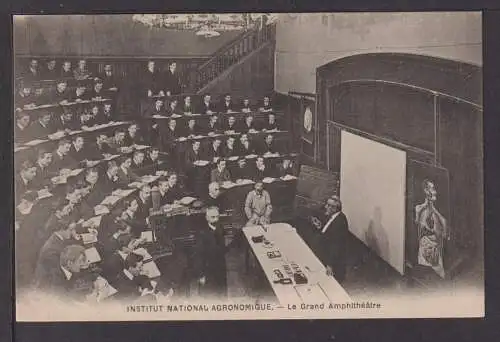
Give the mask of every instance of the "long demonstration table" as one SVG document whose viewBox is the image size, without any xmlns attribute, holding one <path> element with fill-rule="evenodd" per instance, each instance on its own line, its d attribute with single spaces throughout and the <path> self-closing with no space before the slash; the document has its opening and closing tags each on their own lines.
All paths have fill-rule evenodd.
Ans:
<svg viewBox="0 0 500 342">
<path fill-rule="evenodd" d="M 248 242 L 250 248 L 261 267 L 279 303 L 285 306 L 289 304 L 325 304 L 350 300 L 349 296 L 339 283 L 332 277 L 326 275 L 326 268 L 297 233 L 295 228 L 285 223 L 276 223 L 265 226 L 251 226 L 243 228 L 243 232 Z M 307 278 L 307 283 L 298 285 L 290 272 L 296 272 L 297 266 Z M 277 269 L 284 277 L 292 279 L 290 284 L 274 283 L 279 279 L 276 274 Z M 251 237 L 263 236 L 270 244 L 262 242 L 254 242 Z M 268 257 L 268 252 L 279 251 L 281 256 L 273 258 Z"/>
</svg>

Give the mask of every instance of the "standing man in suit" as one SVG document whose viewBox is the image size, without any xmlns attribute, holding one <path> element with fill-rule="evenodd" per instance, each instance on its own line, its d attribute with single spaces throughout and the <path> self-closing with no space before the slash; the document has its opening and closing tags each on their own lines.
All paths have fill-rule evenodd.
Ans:
<svg viewBox="0 0 500 342">
<path fill-rule="evenodd" d="M 181 93 L 182 92 L 182 88 L 180 78 L 177 71 L 177 66 L 176 62 L 173 62 L 169 64 L 169 69 L 166 74 L 165 81 L 166 85 L 167 93 L 168 96 L 173 95 L 177 95 Z"/>
<path fill-rule="evenodd" d="M 325 219 L 320 219 L 316 217 L 311 217 L 311 221 L 313 225 L 317 230 L 317 235 L 314 244 L 314 249 L 316 254 L 325 266 L 327 274 L 334 277 L 337 281 L 341 282 L 345 279 L 346 271 L 346 249 L 348 233 L 348 222 L 346 217 L 342 210 L 342 204 L 338 196 L 332 196 L 327 201 L 325 205 Z"/>
<path fill-rule="evenodd" d="M 153 96 L 158 96 L 163 97 L 165 96 L 165 92 L 163 88 L 162 82 L 162 78 L 159 72 L 156 68 L 155 61 L 150 60 L 147 64 L 147 69 L 144 73 L 141 79 L 143 83 L 142 91 L 145 97 L 151 98 Z"/>
<path fill-rule="evenodd" d="M 200 293 L 204 298 L 211 299 L 218 298 L 223 299 L 227 297 L 227 274 L 225 256 L 227 249 L 225 241 L 223 228 L 219 222 L 219 209 L 216 207 L 209 207 L 206 212 L 206 226 L 201 230 L 197 245 L 197 256 L 199 263 L 199 275 Z"/>
</svg>

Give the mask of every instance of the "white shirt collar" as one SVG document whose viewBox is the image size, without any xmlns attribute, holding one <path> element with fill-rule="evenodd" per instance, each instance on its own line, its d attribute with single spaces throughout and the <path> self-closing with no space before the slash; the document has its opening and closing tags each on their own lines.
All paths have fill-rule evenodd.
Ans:
<svg viewBox="0 0 500 342">
<path fill-rule="evenodd" d="M 128 279 L 133 280 L 134 277 L 128 270 L 124 269 L 123 272 L 125 274 Z"/>
<path fill-rule="evenodd" d="M 63 272 L 64 273 L 67 280 L 70 280 L 72 276 L 72 273 L 63 267 L 61 265 L 61 268 Z"/>
<path fill-rule="evenodd" d="M 323 228 L 321 232 L 324 233 L 325 233 L 328 228 L 333 221 L 340 213 L 340 211 L 336 213 L 332 215 L 332 216 L 327 222 Z"/>
<path fill-rule="evenodd" d="M 213 225 L 209 223 L 208 225 L 214 232 L 216 229 L 217 228 Z"/>
</svg>

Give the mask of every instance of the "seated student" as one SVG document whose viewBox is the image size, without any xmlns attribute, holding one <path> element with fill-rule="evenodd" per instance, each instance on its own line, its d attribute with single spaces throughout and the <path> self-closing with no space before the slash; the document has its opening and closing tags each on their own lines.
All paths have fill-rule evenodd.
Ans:
<svg viewBox="0 0 500 342">
<path fill-rule="evenodd" d="M 80 59 L 77 66 L 73 71 L 73 76 L 75 80 L 80 81 L 86 80 L 91 77 L 91 74 L 88 69 L 87 66 L 86 60 L 82 59 Z"/>
<path fill-rule="evenodd" d="M 227 133 L 234 133 L 238 131 L 239 129 L 238 124 L 237 126 L 236 120 L 234 116 L 230 116 L 227 121 L 226 125 L 224 127 L 224 131 Z"/>
<path fill-rule="evenodd" d="M 274 141 L 274 137 L 272 134 L 268 134 L 266 137 L 259 150 L 259 153 L 262 154 L 274 153 L 279 152 L 279 149 Z"/>
<path fill-rule="evenodd" d="M 255 147 L 253 143 L 254 142 L 250 142 L 247 134 L 242 134 L 240 137 L 239 151 L 238 155 L 243 156 L 254 154 L 256 151 Z"/>
<path fill-rule="evenodd" d="M 239 180 L 247 179 L 251 179 L 253 178 L 247 164 L 247 160 L 244 158 L 242 158 L 238 160 L 238 166 L 234 171 L 234 179 Z"/>
<path fill-rule="evenodd" d="M 205 133 L 209 135 L 212 135 L 221 133 L 221 127 L 218 121 L 218 117 L 216 115 L 212 115 L 209 119 L 205 129 Z"/>
<path fill-rule="evenodd" d="M 29 127 L 30 135 L 33 139 L 45 137 L 55 132 L 54 127 L 51 123 L 52 117 L 52 113 L 48 111 L 43 111 L 38 117 Z"/>
<path fill-rule="evenodd" d="M 105 102 L 103 105 L 103 109 L 102 109 L 100 117 L 97 118 L 97 123 L 101 124 L 105 124 L 116 120 L 117 118 L 112 108 L 112 104 L 109 102 Z"/>
<path fill-rule="evenodd" d="M 200 150 L 200 146 L 201 144 L 199 140 L 196 140 L 192 142 L 192 147 L 187 149 L 185 153 L 185 166 L 188 167 L 192 167 L 194 162 L 199 160 L 203 160 L 202 154 L 201 154 Z"/>
<path fill-rule="evenodd" d="M 89 265 L 86 256 L 84 247 L 76 244 L 72 244 L 64 247 L 60 254 L 58 262 L 47 267 L 47 272 L 43 272 L 39 278 L 35 278 L 36 287 L 50 293 L 62 296 L 71 296 L 75 290 L 75 282 L 82 270 L 87 269 Z"/>
<path fill-rule="evenodd" d="M 125 209 L 120 216 L 120 221 L 127 226 L 127 231 L 130 235 L 134 232 L 140 232 L 144 230 L 146 224 L 143 218 L 136 216 L 139 208 L 139 203 L 137 198 L 133 198 L 125 202 Z"/>
<path fill-rule="evenodd" d="M 56 170 L 67 169 L 71 168 L 74 161 L 69 155 L 71 148 L 71 142 L 66 139 L 61 139 L 58 144 L 57 150 L 53 154 L 53 161 L 51 169 Z"/>
<path fill-rule="evenodd" d="M 203 152 L 204 158 L 204 159 L 210 161 L 215 161 L 217 157 L 218 158 L 224 157 L 223 156 L 223 149 L 221 145 L 222 144 L 221 139 L 217 138 L 210 143 L 208 145 L 205 149 L 204 154 Z"/>
<path fill-rule="evenodd" d="M 200 135 L 202 131 L 202 129 L 197 123 L 195 119 L 190 119 L 189 121 L 188 119 L 187 125 L 183 133 L 184 136 L 187 137 L 192 137 Z"/>
<path fill-rule="evenodd" d="M 235 138 L 230 136 L 230 137 L 227 138 L 226 143 L 223 150 L 223 154 L 225 158 L 227 158 L 240 155 L 239 154 L 239 152 L 235 145 Z"/>
<path fill-rule="evenodd" d="M 201 114 L 213 114 L 217 109 L 215 104 L 211 102 L 211 95 L 209 94 L 204 94 L 202 102 L 199 107 L 199 112 L 200 110 Z"/>
<path fill-rule="evenodd" d="M 116 189 L 120 187 L 118 176 L 119 166 L 113 161 L 108 162 L 108 163 L 106 172 L 104 176 L 99 178 L 98 186 L 105 195 L 109 195 Z"/>
<path fill-rule="evenodd" d="M 52 170 L 51 166 L 52 162 L 52 153 L 46 150 L 40 149 L 38 152 L 37 159 L 35 163 L 36 171 L 36 176 L 33 180 L 33 184 L 37 189 L 41 189 L 45 186 L 50 185 L 50 178 L 52 175 Z"/>
<path fill-rule="evenodd" d="M 179 115 L 179 114 L 183 113 L 181 109 L 177 107 L 178 101 L 177 99 L 172 99 L 170 102 L 166 111 L 167 116 L 170 116 L 175 114 Z"/>
<path fill-rule="evenodd" d="M 36 138 L 31 136 L 29 127 L 30 125 L 30 117 L 28 113 L 23 111 L 18 111 L 16 114 L 16 123 L 14 131 L 14 138 L 16 143 L 23 143 Z"/>
<path fill-rule="evenodd" d="M 145 155 L 144 151 L 140 150 L 136 150 L 133 154 L 131 167 L 134 172 L 140 172 L 143 167 L 144 169 L 145 163 L 144 165 Z"/>
<path fill-rule="evenodd" d="M 104 72 L 98 77 L 102 80 L 103 84 L 103 89 L 108 91 L 112 91 L 114 92 L 118 91 L 118 79 L 114 74 L 111 64 L 106 64 L 104 67 Z"/>
<path fill-rule="evenodd" d="M 261 107 L 260 106 L 259 111 L 264 112 L 269 112 L 273 111 L 273 109 L 270 102 L 270 98 L 267 96 L 266 95 L 263 99 L 263 101 Z"/>
<path fill-rule="evenodd" d="M 204 203 L 206 207 L 216 207 L 221 211 L 223 211 L 227 209 L 227 204 L 224 198 L 221 194 L 220 188 L 220 184 L 217 182 L 211 182 L 208 186 L 208 196 L 204 199 Z"/>
<path fill-rule="evenodd" d="M 141 279 L 140 276 L 143 270 L 143 256 L 132 253 L 129 253 L 125 260 L 125 267 L 116 277 L 110 284 L 119 292 L 115 296 L 115 298 L 120 299 L 126 299 L 130 300 L 139 298 L 141 294 L 139 291 L 139 285 L 141 284 L 138 279 Z"/>
<path fill-rule="evenodd" d="M 138 195 L 136 199 L 137 199 L 138 208 L 136 214 L 136 219 L 138 223 L 144 224 L 141 231 L 136 230 L 132 226 L 132 236 L 139 237 L 142 231 L 146 230 L 149 220 L 149 214 L 152 207 L 151 192 L 151 187 L 148 185 L 144 185 L 140 190 Z"/>
<path fill-rule="evenodd" d="M 185 194 L 183 189 L 178 183 L 178 177 L 176 173 L 171 173 L 166 180 L 164 179 L 159 181 L 157 191 L 152 192 L 152 197 L 153 209 L 157 210 L 166 204 L 170 204 L 177 203 Z"/>
<path fill-rule="evenodd" d="M 161 170 L 165 168 L 166 164 L 163 160 L 160 159 L 160 152 L 158 148 L 155 147 L 150 149 L 144 162 L 144 167 L 147 168 L 149 174 L 156 174 L 156 172 Z"/>
<path fill-rule="evenodd" d="M 90 93 L 91 99 L 94 100 L 102 100 L 108 97 L 107 91 L 103 90 L 103 83 L 101 79 L 97 78 L 95 78 L 93 87 Z"/>
<path fill-rule="evenodd" d="M 255 164 L 255 168 L 253 172 L 254 180 L 255 181 L 263 181 L 261 180 L 267 177 L 272 177 L 272 171 L 268 168 L 267 168 L 263 157 L 258 157 L 256 160 Z"/>
<path fill-rule="evenodd" d="M 257 129 L 257 125 L 255 124 L 254 119 L 252 115 L 248 115 L 245 119 L 244 123 L 241 126 L 239 130 L 239 133 L 250 133 L 255 132 L 259 129 Z"/>
<path fill-rule="evenodd" d="M 52 91 L 48 93 L 44 96 L 44 103 L 49 104 L 54 104 L 58 103 L 60 104 L 64 104 L 68 103 L 71 97 L 70 93 L 67 87 L 68 85 L 67 81 L 63 79 L 59 79 L 56 84 L 56 88 Z"/>
<path fill-rule="evenodd" d="M 217 167 L 211 171 L 211 176 L 210 178 L 211 182 L 216 182 L 221 183 L 227 181 L 231 181 L 231 176 L 229 171 L 226 167 L 226 160 L 221 158 L 217 161 Z"/>
<path fill-rule="evenodd" d="M 36 176 L 37 169 L 30 161 L 26 160 L 21 164 L 19 172 L 15 177 L 15 185 L 16 203 L 18 203 L 20 199 L 25 192 L 29 190 L 39 190 L 34 188 L 34 180 Z"/>
<path fill-rule="evenodd" d="M 124 158 L 120 165 L 117 173 L 118 181 L 119 185 L 123 188 L 127 188 L 129 184 L 136 180 L 137 178 L 136 174 L 131 170 L 132 162 L 132 158 L 128 156 L 128 157 Z"/>
<path fill-rule="evenodd" d="M 279 164 L 277 172 L 277 177 L 283 177 L 287 175 L 296 176 L 297 172 L 294 162 L 287 158 L 284 158 L 280 164 Z"/>
<path fill-rule="evenodd" d="M 125 140 L 124 142 L 125 146 L 140 145 L 144 145 L 145 141 L 141 134 L 138 132 L 139 130 L 138 124 L 134 123 L 133 123 L 128 126 L 127 131 L 125 136 Z"/>
<path fill-rule="evenodd" d="M 195 113 L 195 109 L 192 103 L 191 96 L 187 96 L 184 98 L 184 102 L 181 109 L 182 109 L 182 112 L 186 114 L 191 114 Z"/>
<path fill-rule="evenodd" d="M 226 94 L 220 104 L 218 110 L 221 113 L 227 113 L 231 112 L 236 111 L 236 104 L 232 102 L 231 96 L 230 94 Z"/>
<path fill-rule="evenodd" d="M 103 260 L 102 266 L 103 276 L 111 282 L 114 282 L 120 272 L 122 272 L 125 267 L 125 260 L 132 251 L 137 243 L 135 239 L 128 233 L 124 232 L 123 227 L 130 227 L 119 221 L 116 225 L 118 230 L 106 241 L 105 248 L 105 252 L 106 256 Z"/>
<path fill-rule="evenodd" d="M 105 155 L 109 155 L 113 152 L 110 147 L 108 143 L 108 139 L 106 135 L 101 133 L 102 134 L 98 134 L 96 138 L 96 142 L 90 146 L 89 145 L 88 154 L 88 159 L 91 160 L 99 160 L 103 159 Z"/>
<path fill-rule="evenodd" d="M 116 129 L 113 136 L 110 141 L 108 139 L 108 144 L 113 151 L 119 154 L 122 153 L 124 147 L 127 147 L 125 143 L 125 133 L 123 129 Z"/>
<path fill-rule="evenodd" d="M 254 190 L 251 190 L 248 194 L 245 201 L 245 213 L 248 219 L 247 226 L 254 225 L 260 225 L 269 224 L 272 211 L 272 207 L 271 200 L 269 193 L 263 188 L 263 183 L 258 181 L 254 186 Z"/>
<path fill-rule="evenodd" d="M 52 121 L 52 130 L 56 131 L 56 132 L 60 131 L 64 131 L 68 132 L 74 130 L 76 130 L 80 128 L 80 122 L 75 118 L 73 113 L 70 108 L 64 108 L 61 114 Z"/>
<path fill-rule="evenodd" d="M 167 147 L 176 139 L 181 136 L 182 133 L 180 131 L 177 126 L 177 121 L 174 119 L 169 119 L 168 121 L 168 125 L 166 128 L 162 128 L 161 130 L 161 134 L 162 146 Z"/>
<path fill-rule="evenodd" d="M 39 80 L 41 77 L 39 70 L 38 64 L 38 60 L 34 59 L 31 59 L 30 63 L 27 69 L 23 74 L 23 79 L 28 81 L 32 81 Z"/>
<path fill-rule="evenodd" d="M 38 100 L 35 95 L 30 86 L 26 84 L 21 84 L 20 88 L 18 93 L 16 93 L 15 100 L 15 108 L 18 109 L 22 109 L 26 107 L 33 106 L 37 104 L 37 102 L 44 102 L 44 100 L 42 99 Z"/>
<path fill-rule="evenodd" d="M 47 61 L 45 70 L 42 70 L 42 76 L 44 80 L 56 80 L 58 77 L 59 76 L 57 72 L 56 65 L 56 60 L 52 58 Z"/>
<path fill-rule="evenodd" d="M 149 106 L 151 107 L 147 108 L 144 114 L 145 117 L 151 117 L 159 115 L 162 116 L 167 116 L 166 110 L 164 106 L 164 102 L 162 98 L 158 98 Z"/>
<path fill-rule="evenodd" d="M 245 113 L 249 113 L 253 111 L 252 110 L 250 104 L 250 100 L 247 98 L 246 97 L 243 101 L 243 106 L 242 104 L 241 112 Z"/>
<path fill-rule="evenodd" d="M 268 116 L 268 119 L 265 125 L 264 126 L 263 131 L 266 131 L 279 130 L 279 127 L 276 121 L 276 119 L 275 114 L 270 113 Z"/>
<path fill-rule="evenodd" d="M 74 140 L 73 141 L 70 149 L 69 156 L 74 160 L 73 165 L 84 165 L 89 156 L 89 155 L 86 148 L 84 138 L 83 136 L 77 136 L 72 139 Z"/>
<path fill-rule="evenodd" d="M 85 198 L 86 201 L 89 206 L 94 207 L 102 201 L 107 195 L 107 194 L 102 191 L 106 189 L 104 189 L 99 186 L 99 179 L 100 179 L 98 170 L 95 168 L 88 168 L 85 172 L 85 183 L 88 188 L 88 193 Z"/>
<path fill-rule="evenodd" d="M 93 112 L 88 112 L 85 108 L 79 115 L 79 124 L 80 128 L 85 127 L 90 127 L 94 126 L 95 123 L 94 114 Z M 95 108 L 98 110 L 98 107 L 97 107 L 93 107 L 92 110 Z"/>
<path fill-rule="evenodd" d="M 73 72 L 71 69 L 71 62 L 69 61 L 64 61 L 61 67 L 61 69 L 59 77 L 62 79 L 68 79 L 73 78 Z"/>
<path fill-rule="evenodd" d="M 73 102 L 76 102 L 90 100 L 91 96 L 87 93 L 85 84 L 81 82 L 79 82 L 73 92 L 69 93 L 69 100 Z"/>
</svg>

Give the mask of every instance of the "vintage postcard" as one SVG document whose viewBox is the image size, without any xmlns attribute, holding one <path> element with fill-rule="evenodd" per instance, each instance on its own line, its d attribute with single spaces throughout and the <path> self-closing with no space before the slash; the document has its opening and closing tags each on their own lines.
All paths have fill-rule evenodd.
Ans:
<svg viewBox="0 0 500 342">
<path fill-rule="evenodd" d="M 296 13 L 61 15 L 13 16 L 14 65 L 15 259 L 16 321 L 101 321 L 484 317 L 483 185 L 482 20 L 480 12 L 351 13 Z"/>
</svg>

